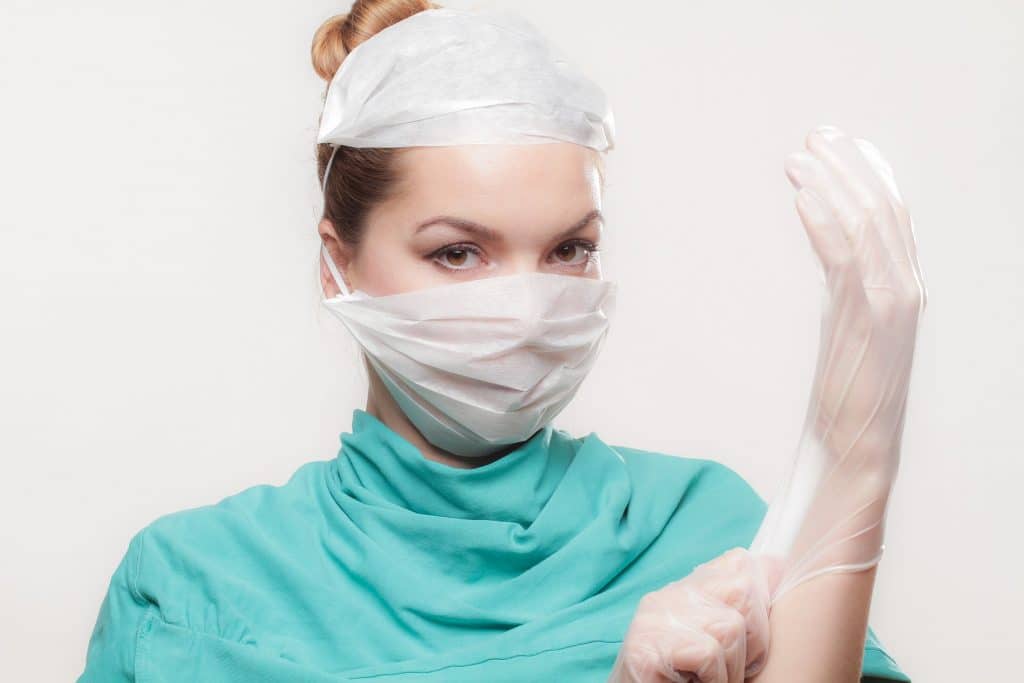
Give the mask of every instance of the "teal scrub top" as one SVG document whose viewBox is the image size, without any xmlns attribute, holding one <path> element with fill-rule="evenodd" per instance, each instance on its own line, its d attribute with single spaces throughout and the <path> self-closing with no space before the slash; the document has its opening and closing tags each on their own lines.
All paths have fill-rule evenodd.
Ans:
<svg viewBox="0 0 1024 683">
<path fill-rule="evenodd" d="M 605 682 L 641 596 L 689 574 L 695 567 L 736 546 L 749 547 L 767 507 L 763 500 L 735 471 L 717 462 L 607 445 L 594 433 L 578 439 L 550 424 L 502 458 L 474 469 L 460 469 L 426 459 L 410 442 L 368 412 L 357 408 L 336 458 L 302 464 L 284 485 L 256 485 L 213 504 L 162 515 L 133 536 L 102 600 L 79 683 L 276 681 L 281 683 L 533 681 Z M 863 658 L 863 680 L 909 681 L 869 627 Z"/>
</svg>

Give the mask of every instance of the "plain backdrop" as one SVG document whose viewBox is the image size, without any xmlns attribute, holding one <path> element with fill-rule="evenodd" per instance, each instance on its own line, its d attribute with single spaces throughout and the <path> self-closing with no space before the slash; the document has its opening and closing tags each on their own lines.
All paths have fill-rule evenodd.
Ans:
<svg viewBox="0 0 1024 683">
<path fill-rule="evenodd" d="M 602 358 L 556 426 L 581 436 L 595 430 L 609 443 L 724 461 L 770 499 L 798 441 L 817 351 L 821 285 L 781 162 L 816 124 L 830 123 L 874 142 L 890 161 L 914 219 L 929 302 L 920 331 L 898 480 L 870 619 L 882 642 L 916 682 L 1004 680 L 1019 669 L 1022 596 L 1021 514 L 1024 312 L 1024 241 L 1020 216 L 1024 145 L 1024 4 L 1017 2 L 602 2 L 530 0 L 508 4 L 536 23 L 608 91 L 618 126 L 617 148 L 610 154 L 603 258 L 606 276 L 620 281 L 620 303 Z M 328 2 L 5 2 L 0 10 L 0 421 L 1 668 L 5 680 L 67 681 L 77 677 L 106 586 L 132 534 L 162 514 L 211 503 L 258 483 L 283 483 L 303 462 L 332 458 L 367 390 L 355 348 L 337 321 L 318 309 L 314 139 L 323 86 L 309 65 L 309 41 L 322 20 L 349 7 Z"/>
</svg>

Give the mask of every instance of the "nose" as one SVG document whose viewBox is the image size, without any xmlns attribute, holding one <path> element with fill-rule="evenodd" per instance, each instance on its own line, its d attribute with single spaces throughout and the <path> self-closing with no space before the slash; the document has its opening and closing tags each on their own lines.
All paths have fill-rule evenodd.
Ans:
<svg viewBox="0 0 1024 683">
<path fill-rule="evenodd" d="M 537 252 L 530 252 L 524 251 L 507 255 L 500 266 L 499 272 L 494 274 L 510 275 L 528 272 L 537 272 L 543 270 L 543 263 L 538 261 Z"/>
<path fill-rule="evenodd" d="M 524 257 L 514 260 L 511 273 L 515 274 L 527 272 L 537 272 L 542 270 L 541 265 L 537 262 L 536 258 L 528 258 L 524 256 Z"/>
</svg>

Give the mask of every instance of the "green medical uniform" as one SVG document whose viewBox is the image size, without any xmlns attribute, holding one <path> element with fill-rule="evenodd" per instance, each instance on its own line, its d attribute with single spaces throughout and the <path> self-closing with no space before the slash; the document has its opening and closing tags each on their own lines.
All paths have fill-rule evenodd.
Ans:
<svg viewBox="0 0 1024 683">
<path fill-rule="evenodd" d="M 736 546 L 749 547 L 767 505 L 737 473 L 720 463 L 607 445 L 594 433 L 578 438 L 549 425 L 501 459 L 474 469 L 458 469 L 426 459 L 413 445 L 369 413 L 357 408 L 336 458 L 303 464 L 283 485 L 256 485 L 213 504 L 163 515 L 135 534 L 112 578 L 90 640 L 81 683 L 249 682 L 272 681 L 281 683 L 546 681 L 605 682 L 641 595 L 687 575 L 696 566 Z M 863 661 L 864 680 L 910 681 L 869 630 Z"/>
</svg>

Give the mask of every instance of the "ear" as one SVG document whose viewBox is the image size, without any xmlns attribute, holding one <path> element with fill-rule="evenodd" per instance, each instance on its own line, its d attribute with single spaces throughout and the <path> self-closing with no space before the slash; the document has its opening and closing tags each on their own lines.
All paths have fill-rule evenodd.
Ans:
<svg viewBox="0 0 1024 683">
<path fill-rule="evenodd" d="M 333 225 L 329 219 L 324 218 L 319 222 L 318 231 L 321 239 L 332 259 L 340 272 L 348 291 L 354 291 L 353 281 L 349 273 L 352 264 L 353 250 L 349 245 L 339 240 Z M 338 295 L 340 291 L 330 270 L 321 253 L 318 257 L 321 287 L 328 298 Z"/>
</svg>

